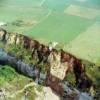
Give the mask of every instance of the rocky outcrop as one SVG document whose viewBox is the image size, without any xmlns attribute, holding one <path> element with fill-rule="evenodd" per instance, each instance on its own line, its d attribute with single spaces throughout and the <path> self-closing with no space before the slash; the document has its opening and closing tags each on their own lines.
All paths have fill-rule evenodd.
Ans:
<svg viewBox="0 0 100 100">
<path fill-rule="evenodd" d="M 26 76 L 33 78 L 37 83 L 41 83 L 45 82 L 46 84 L 47 85 L 51 87 L 55 92 L 61 96 L 65 96 L 64 95 L 66 88 L 64 88 L 62 82 L 64 79 L 64 78 L 69 70 L 69 64 L 71 68 L 76 62 L 74 64 L 74 60 L 76 61 L 81 65 L 80 63 L 80 59 L 78 59 L 70 54 L 66 53 L 61 57 L 64 57 L 64 59 L 61 59 L 59 53 L 60 52 L 57 52 L 54 48 L 54 52 L 53 50 L 50 56 L 49 54 L 49 58 L 48 56 L 48 52 L 46 56 L 47 57 L 48 57 L 48 61 L 50 65 L 50 69 L 45 74 L 40 72 L 40 69 L 36 69 L 38 68 L 34 65 L 31 65 L 24 63 L 22 59 L 18 59 L 14 56 L 12 56 L 6 53 L 5 51 L 1 50 L 1 52 L 3 55 L 4 56 L 0 57 L 0 62 L 2 65 L 7 64 L 11 66 L 18 72 Z M 41 54 L 44 55 L 45 49 L 41 50 L 43 51 L 40 50 L 41 46 L 41 44 L 35 40 L 33 40 L 26 36 L 20 34 L 12 33 L 8 33 L 4 30 L 1 29 L 0 32 L 0 40 L 7 45 L 12 44 L 16 44 L 14 45 L 21 44 L 19 45 L 31 51 L 33 55 L 32 56 L 34 55 L 35 50 L 38 50 L 39 54 L 37 55 L 40 56 L 39 63 L 36 64 L 40 64 L 41 60 Z M 43 46 L 42 44 L 42 48 L 45 48 L 44 44 Z M 42 59 L 43 61 L 45 57 L 42 57 Z M 74 59 L 73 61 L 72 58 Z M 79 67 L 81 68 L 80 65 Z M 46 48 L 48 48 L 47 46 Z M 79 70 L 80 72 L 80 69 Z M 80 74 L 79 75 L 80 77 Z"/>
<path fill-rule="evenodd" d="M 33 64 L 32 66 L 28 64 L 26 64 L 22 61 L 19 59 L 19 60 L 15 57 L 13 55 L 13 57 L 5 52 L 4 50 L 0 49 L 0 64 L 3 65 L 9 65 L 17 71 L 17 72 L 29 77 L 34 78 L 35 76 L 35 67 Z"/>
<path fill-rule="evenodd" d="M 70 99 L 75 100 L 92 100 L 92 97 L 87 93 L 82 92 L 82 93 L 73 87 L 66 81 L 61 82 L 61 81 L 57 79 L 59 78 L 52 79 L 54 78 L 53 76 L 47 78 L 52 78 L 49 80 L 52 80 L 48 82 L 48 86 L 49 84 L 53 90 L 57 92 L 55 93 L 62 94 L 64 95 L 62 96 L 60 95 L 62 100 L 72 100 Z M 35 69 L 35 66 L 31 66 L 27 64 L 26 64 L 22 61 L 21 60 L 17 60 L 16 57 L 13 57 L 5 52 L 3 49 L 0 49 L 0 65 L 9 65 L 17 71 L 17 72 L 22 74 L 28 77 L 30 77 L 36 80 L 37 76 L 37 72 L 36 74 L 37 69 Z M 43 83 L 46 79 L 46 75 L 43 74 L 44 73 L 39 73 L 42 75 L 39 76 L 42 76 L 38 78 L 39 81 L 37 82 L 41 83 L 41 80 Z"/>
</svg>

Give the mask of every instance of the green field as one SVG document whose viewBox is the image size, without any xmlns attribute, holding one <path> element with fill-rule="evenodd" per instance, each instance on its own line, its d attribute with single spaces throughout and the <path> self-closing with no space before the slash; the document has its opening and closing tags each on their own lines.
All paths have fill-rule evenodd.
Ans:
<svg viewBox="0 0 100 100">
<path fill-rule="evenodd" d="M 91 41 L 86 41 L 89 39 L 80 34 L 86 33 L 88 29 L 96 23 L 97 23 L 100 23 L 100 0 L 27 0 L 0 0 L 0 22 L 5 22 L 8 24 L 5 27 L 8 31 L 13 32 L 21 33 L 27 35 L 27 36 L 35 38 L 44 42 L 48 42 L 55 41 L 61 43 L 65 45 L 65 50 L 68 51 L 69 51 L 73 54 L 81 58 L 90 60 L 91 62 L 92 60 L 91 59 L 96 58 L 96 60 L 92 62 L 94 62 L 99 61 L 100 57 L 97 51 L 100 50 L 100 44 L 98 41 L 95 45 L 97 46 L 95 50 L 93 55 L 96 53 L 97 56 L 93 57 L 92 55 L 92 48 L 95 48 L 95 46 L 85 47 L 85 43 L 88 42 L 88 45 L 92 45 L 94 42 L 92 41 L 97 41 L 99 35 L 95 34 L 95 32 L 94 30 L 95 38 L 94 37 L 94 36 L 91 37 L 91 32 L 90 34 L 89 32 L 85 34 L 88 38 L 88 35 L 91 39 Z M 76 43 L 75 45 L 73 41 L 77 39 L 78 39 L 77 41 L 77 45 Z M 92 56 L 91 58 L 89 56 L 87 59 L 87 53 L 89 52 L 90 54 L 88 55 Z M 80 50 L 82 49 L 81 47 L 88 48 L 85 50 Z M 82 43 L 79 42 L 81 41 L 79 40 L 84 39 L 84 42 Z M 75 48 L 79 49 L 77 50 L 79 51 L 75 52 Z M 16 23 L 19 25 L 17 25 L 12 23 Z M 95 30 L 98 31 L 99 31 L 100 34 L 100 30 Z M 79 39 L 78 36 L 79 37 L 81 38 Z M 68 45 L 72 44 L 71 45 L 71 46 Z M 87 52 L 88 49 L 89 51 Z M 84 56 L 81 55 L 83 54 Z M 99 28 L 99 24 L 98 25 Z M 71 51 L 70 50 L 71 47 Z"/>
<path fill-rule="evenodd" d="M 98 65 L 100 65 L 100 23 L 97 22 L 94 24 L 86 30 L 86 31 L 81 34 L 67 45 L 65 46 L 65 50 L 66 50 L 72 53 L 77 56 L 78 56 L 83 59 L 85 58 L 86 59 L 97 64 Z"/>
<path fill-rule="evenodd" d="M 100 66 L 100 0 L 0 0 L 0 23 L 2 22 L 7 23 L 7 26 L 2 26 L 10 32 L 15 32 L 21 34 L 23 34 L 36 39 L 43 42 L 44 43 L 54 42 L 58 42 L 62 45 L 64 50 L 69 52 L 79 58 L 95 63 L 96 65 L 92 66 L 88 66 L 86 67 L 86 71 L 88 75 L 93 81 L 96 85 L 97 86 L 97 90 L 99 91 L 100 83 L 100 74 L 97 66 Z M 14 71 L 15 70 L 8 66 L 0 66 L 0 89 L 4 88 L 6 91 L 7 100 L 21 100 L 25 95 L 25 91 L 23 90 L 27 90 L 30 94 L 28 96 L 29 100 L 34 100 L 37 95 L 36 92 L 37 89 L 40 93 L 41 87 L 40 85 L 34 85 L 30 86 L 30 81 L 32 81 L 31 79 L 23 76 Z M 8 47 L 6 51 L 10 51 L 12 53 L 19 55 L 22 53 L 22 50 L 17 49 L 12 45 Z M 31 61 L 29 61 L 30 56 L 29 52 L 28 52 L 23 49 L 24 51 L 23 55 L 25 55 L 25 62 L 27 63 L 31 63 Z M 71 79 L 73 76 L 69 74 L 67 77 L 68 81 L 73 83 L 76 81 L 73 79 Z M 0 43 L 1 48 L 5 46 Z M 25 85 L 26 86 L 29 85 L 29 87 L 25 89 Z M 11 95 L 12 96 L 15 95 L 12 99 Z"/>
</svg>

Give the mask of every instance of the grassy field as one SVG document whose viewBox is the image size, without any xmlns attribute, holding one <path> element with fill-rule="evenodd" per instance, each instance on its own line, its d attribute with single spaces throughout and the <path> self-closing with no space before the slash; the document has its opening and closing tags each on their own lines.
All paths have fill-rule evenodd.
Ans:
<svg viewBox="0 0 100 100">
<path fill-rule="evenodd" d="M 32 38 L 32 37 L 43 41 L 46 42 L 56 41 L 64 45 L 64 50 L 65 50 L 73 54 L 78 57 L 96 63 L 99 67 L 100 65 L 100 13 L 99 15 L 100 9 L 100 0 L 0 0 L 0 22 L 4 22 L 7 23 L 7 26 L 3 26 L 10 32 L 15 32 L 24 34 Z M 4 67 L 6 68 L 0 66 L 0 88 L 5 88 L 7 92 L 11 94 L 18 90 L 21 90 L 28 83 L 29 83 L 30 79 L 25 77 L 18 74 L 12 69 L 8 66 Z M 98 68 L 94 67 L 93 69 L 87 67 L 87 74 L 93 79 L 94 83 L 100 87 L 99 84 L 100 76 Z M 29 87 L 28 90 L 30 94 L 29 97 L 33 100 L 34 96 L 36 95 L 34 91 L 34 87 Z M 25 95 L 23 91 L 22 94 L 19 94 L 17 100 L 21 99 L 22 95 Z M 69 80 L 74 76 L 68 75 L 69 78 L 66 78 L 70 81 L 74 81 L 75 80 Z M 9 50 L 13 50 L 14 53 L 15 48 L 10 49 L 8 48 Z M 26 54 L 26 58 L 28 59 L 29 58 Z M 12 100 L 16 100 L 14 97 Z"/>
<path fill-rule="evenodd" d="M 65 49 L 71 53 L 72 53 L 77 56 L 80 56 L 78 57 L 84 59 L 84 58 L 92 62 L 93 62 L 99 66 L 100 66 L 100 23 L 96 22 L 95 24 L 90 27 L 84 32 L 81 34 L 75 39 L 68 44 L 70 45 L 66 45 L 65 48 Z"/>
<path fill-rule="evenodd" d="M 66 43 L 66 44 L 70 41 L 74 39 L 76 37 L 89 26 L 93 23 L 93 21 L 80 18 L 76 17 L 77 16 L 72 16 L 64 14 L 65 13 L 59 13 L 61 14 L 53 12 L 48 18 L 33 28 L 30 31 L 26 32 L 26 35 L 32 36 L 36 38 L 42 38 L 48 41 L 56 41 L 62 43 Z"/>
<path fill-rule="evenodd" d="M 69 46 L 72 41 L 76 39 L 83 33 L 85 33 L 87 29 L 95 24 L 95 23 L 100 22 L 100 13 L 99 15 L 100 9 L 100 0 L 62 0 L 64 1 L 58 0 L 15 0 L 1 0 L 0 3 L 0 21 L 3 22 L 7 22 L 7 26 L 5 26 L 6 29 L 11 32 L 23 33 L 24 34 L 37 39 L 42 40 L 45 42 L 48 41 L 48 42 L 55 41 L 59 42 L 65 45 L 67 45 Z M 88 38 L 81 36 L 79 40 L 76 41 L 78 41 L 84 38 L 86 40 L 85 42 L 74 46 L 74 42 L 73 45 L 73 52 L 71 52 L 71 53 L 81 57 L 82 54 L 87 54 L 87 51 L 86 51 L 88 48 L 87 46 L 85 47 L 85 43 L 87 42 Z M 87 43 L 93 44 L 93 40 L 94 41 L 97 41 L 98 36 L 99 35 L 94 32 L 95 36 L 95 38 L 92 37 L 90 42 Z M 98 45 L 95 50 L 96 56 L 95 55 L 96 60 L 98 58 L 98 52 L 96 52 L 98 49 L 99 51 L 99 43 L 95 44 Z M 74 53 L 76 47 L 78 49 L 80 53 Z M 91 36 L 91 32 L 90 34 L 88 31 L 89 35 L 86 32 L 86 37 Z M 86 50 L 81 50 L 80 47 L 82 47 L 87 48 Z M 92 55 L 92 51 L 90 46 L 89 51 Z M 87 57 L 86 56 L 82 56 L 82 58 L 87 59 Z M 18 25 L 12 23 L 17 23 L 20 22 Z M 89 60 L 91 60 L 91 59 L 89 56 Z M 98 31 L 100 30 L 95 30 Z M 94 48 L 96 47 L 91 47 Z"/>
<path fill-rule="evenodd" d="M 24 34 L 30 37 L 32 37 L 47 43 L 53 41 L 55 41 L 65 45 L 65 50 L 69 51 L 80 58 L 87 59 L 94 62 L 100 62 L 99 49 L 100 51 L 99 44 L 100 46 L 98 37 L 100 35 L 95 33 L 97 31 L 98 31 L 99 34 L 100 30 L 96 29 L 98 30 L 92 32 L 92 35 L 90 30 L 87 34 L 87 31 L 88 29 L 95 24 L 95 23 L 100 23 L 100 13 L 99 15 L 100 9 L 100 0 L 62 0 L 64 1 L 58 0 L 28 0 L 30 1 L 24 0 L 1 0 L 0 3 L 0 20 L 1 22 L 5 22 L 8 24 L 4 28 L 11 32 L 15 32 Z M 97 41 L 96 47 L 90 45 L 94 44 L 94 41 Z M 84 36 L 80 34 L 85 33 L 85 36 Z M 99 24 L 95 25 L 99 28 Z M 80 42 L 83 38 L 84 42 Z M 77 39 L 77 43 L 76 44 L 74 43 Z M 91 40 L 89 41 L 90 38 L 87 37 L 91 37 Z M 95 48 L 93 52 L 92 48 Z M 84 44 L 89 44 L 88 46 Z M 79 51 L 76 51 L 76 47 L 77 49 Z M 71 42 L 71 47 L 70 45 Z M 88 53 L 89 51 L 89 55 Z"/>
<path fill-rule="evenodd" d="M 94 22 L 94 20 L 91 20 L 87 21 L 87 19 L 82 18 L 75 16 L 71 16 L 67 14 L 64 14 L 64 10 L 68 8 L 71 4 L 75 4 L 76 6 L 76 2 L 80 7 L 80 5 L 85 6 L 87 5 L 88 7 L 87 3 L 82 3 L 77 0 L 73 1 L 67 0 L 60 1 L 62 0 L 28 0 L 30 1 L 24 0 L 24 3 L 23 0 L 3 0 L 4 1 L 0 1 L 0 21 L 8 22 L 9 23 L 7 27 L 7 28 L 9 31 L 22 32 L 30 36 L 30 35 L 34 37 L 34 36 L 37 37 L 43 36 L 41 38 L 45 39 L 46 38 L 50 40 L 52 40 L 60 42 L 68 43 L 67 41 L 71 40 L 70 41 L 83 31 L 90 25 L 90 23 Z M 33 21 L 37 22 L 37 23 L 30 25 L 25 25 L 18 27 L 15 26 L 11 24 L 14 20 L 15 22 L 17 20 L 24 20 L 25 22 L 29 22 Z M 99 7 L 98 4 L 98 0 L 95 0 L 96 4 L 93 3 L 95 2 L 93 1 L 88 1 L 90 5 L 94 8 Z M 62 40 L 58 39 L 55 40 L 55 36 L 57 36 L 58 34 L 58 38 L 62 38 L 60 39 Z M 93 4 L 95 5 L 94 7 Z"/>
</svg>

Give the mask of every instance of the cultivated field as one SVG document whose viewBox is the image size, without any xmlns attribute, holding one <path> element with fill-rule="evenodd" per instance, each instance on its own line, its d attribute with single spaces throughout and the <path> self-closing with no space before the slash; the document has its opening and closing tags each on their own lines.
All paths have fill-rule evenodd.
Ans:
<svg viewBox="0 0 100 100">
<path fill-rule="evenodd" d="M 87 32 L 91 26 L 94 26 L 96 22 L 97 23 L 100 22 L 100 13 L 99 15 L 100 9 L 100 0 L 57 0 L 23 0 L 4 0 L 0 1 L 0 22 L 6 22 L 7 24 L 7 26 L 5 26 L 6 29 L 11 32 L 15 32 L 27 35 L 30 37 L 32 37 L 44 42 L 48 42 L 55 41 L 60 43 L 64 45 L 69 45 L 71 42 L 72 41 L 77 39 L 77 37 L 81 36 L 79 40 L 78 41 L 84 38 L 81 35 L 81 34 L 86 32 L 86 36 L 88 37 Z M 87 51 L 84 51 L 80 50 L 80 53 L 76 53 L 76 54 L 73 52 L 72 53 L 78 56 L 81 57 L 82 53 L 83 54 Z M 90 41 L 85 37 L 90 44 L 93 44 L 93 40 Z M 74 45 L 73 43 L 73 51 L 75 51 L 74 49 L 78 47 Z M 99 38 L 98 37 L 98 33 L 97 35 L 94 31 L 95 37 Z M 91 35 L 91 31 L 89 31 L 88 33 L 90 37 Z M 87 59 L 86 56 L 82 56 L 85 59 Z M 96 48 L 98 51 L 99 46 L 97 46 Z M 85 42 L 81 44 L 81 45 L 85 45 L 84 44 Z M 98 56 L 98 54 L 95 49 L 95 54 L 96 52 Z M 95 26 L 98 27 L 99 27 L 98 24 Z M 84 46 L 84 48 L 88 48 L 86 45 L 86 47 Z M 96 30 L 96 31 L 100 31 L 100 30 Z"/>
<path fill-rule="evenodd" d="M 76 38 L 72 41 L 66 46 L 65 47 L 66 50 L 72 53 L 80 58 L 81 58 L 85 59 L 84 58 L 92 62 L 96 63 L 100 65 L 100 23 L 96 22 L 96 23 L 89 27 L 86 31 L 82 33 Z"/>
<path fill-rule="evenodd" d="M 68 14 L 81 17 L 83 18 L 92 19 L 97 18 L 95 17 L 99 16 L 100 11 L 96 9 L 88 8 L 74 5 L 70 5 L 67 9 L 66 8 L 64 12 L 67 14 Z"/>
</svg>

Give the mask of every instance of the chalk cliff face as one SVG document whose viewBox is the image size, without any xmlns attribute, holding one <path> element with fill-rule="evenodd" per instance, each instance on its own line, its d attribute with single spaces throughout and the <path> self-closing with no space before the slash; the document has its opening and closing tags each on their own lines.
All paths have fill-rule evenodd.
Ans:
<svg viewBox="0 0 100 100">
<path fill-rule="evenodd" d="M 0 29 L 0 41 L 2 41 L 6 40 L 7 31 L 3 29 Z"/>
<path fill-rule="evenodd" d="M 50 100 L 54 99 L 56 100 L 60 100 L 60 98 L 61 97 L 62 99 L 61 100 L 92 100 L 94 99 L 90 96 L 89 95 L 88 93 L 81 93 L 76 89 L 72 87 L 67 83 L 69 82 L 64 81 L 63 83 L 57 78 L 51 75 L 48 76 L 49 80 L 48 80 L 49 82 L 46 81 L 47 83 L 45 84 L 47 84 L 55 91 L 56 91 L 57 94 L 61 94 L 60 95 L 60 97 L 58 96 L 52 92 L 52 90 L 48 87 L 43 87 L 43 88 L 41 92 L 36 90 L 35 88 L 34 93 L 35 91 L 37 96 L 35 100 Z M 24 75 L 32 78 L 36 77 L 35 71 L 36 71 L 34 67 L 30 66 L 19 60 L 16 60 L 16 58 L 9 55 L 4 51 L 1 48 L 0 51 L 0 66 L 1 64 L 3 65 L 7 64 L 11 66 L 13 68 L 18 72 Z M 6 97 L 13 98 L 11 99 L 15 98 L 14 100 L 18 100 L 16 98 L 16 95 L 19 95 L 23 93 L 24 91 L 25 90 L 26 90 L 31 87 L 32 88 L 37 86 L 36 83 L 32 82 L 30 83 L 25 86 L 24 87 L 24 88 L 10 95 L 9 94 L 5 92 Z M 39 81 L 40 80 L 45 81 L 45 80 L 45 78 L 44 77 L 40 77 Z M 65 93 L 63 94 L 67 97 L 63 98 L 62 98 L 62 94 Z M 64 89 L 65 92 L 63 92 L 63 90 Z M 26 97 L 27 98 L 28 98 L 27 94 Z M 31 99 L 29 100 L 34 100 L 32 99 Z"/>
<path fill-rule="evenodd" d="M 46 81 L 46 85 L 48 85 L 59 94 L 62 95 L 63 95 L 63 89 L 60 83 L 61 82 L 60 79 L 60 77 L 62 81 L 65 76 L 65 72 L 62 72 L 64 68 L 62 66 L 62 70 L 60 72 L 60 68 L 57 68 L 61 66 L 59 64 L 60 60 L 60 54 L 58 57 L 56 56 L 57 57 L 59 61 L 55 61 L 57 62 L 51 61 L 51 63 L 55 62 L 54 63 L 54 65 L 52 64 L 51 68 L 50 71 L 50 75 L 46 76 L 44 80 L 42 81 Z M 6 31 L 2 30 L 0 32 L 0 37 L 1 41 L 2 39 L 4 40 L 2 42 L 6 41 L 6 45 L 14 44 L 17 45 L 17 44 L 22 45 L 22 46 L 27 45 L 28 42 L 30 42 L 30 48 L 34 47 L 35 43 L 34 45 L 34 41 L 30 40 L 29 39 L 29 38 L 20 34 L 12 33 L 7 33 Z M 18 62 L 17 59 L 15 57 L 11 57 L 8 55 L 7 54 L 5 58 L 8 60 L 6 62 L 9 64 L 15 69 L 19 72 L 29 77 L 34 78 L 35 76 L 35 69 L 34 71 L 35 66 L 33 67 L 29 66 L 29 64 L 26 64 L 20 60 Z M 3 37 L 6 33 L 6 35 L 4 39 L 3 38 Z M 65 70 L 66 72 L 66 68 L 67 68 L 66 66 Z M 39 80 L 41 80 L 44 78 L 42 77 L 43 78 Z M 2 61 L 3 63 L 3 58 Z M 63 78 L 62 76 L 63 74 Z M 25 43 L 27 44 L 24 44 Z"/>
<path fill-rule="evenodd" d="M 0 34 L 0 39 L 1 41 L 4 33 L 1 29 Z"/>
<path fill-rule="evenodd" d="M 33 78 L 31 79 L 35 79 L 36 82 L 41 84 L 41 82 L 42 82 L 46 83 L 44 84 L 51 87 L 56 93 L 62 97 L 63 95 L 64 97 L 65 91 L 69 92 L 66 90 L 68 87 L 66 88 L 64 87 L 65 83 L 64 85 L 63 81 L 66 75 L 67 69 L 68 71 L 68 63 L 66 62 L 61 63 L 60 59 L 60 55 L 59 53 L 55 54 L 57 55 L 53 54 L 54 57 L 52 57 L 52 54 L 49 55 L 48 60 L 50 64 L 49 67 L 50 67 L 48 71 L 44 74 L 45 73 L 41 73 L 39 69 L 37 69 L 35 65 L 29 66 L 31 65 L 27 64 L 20 59 L 17 59 L 14 55 L 13 57 L 5 52 L 3 51 L 1 51 L 5 54 L 4 55 L 1 59 L 0 57 L 0 63 L 3 64 L 7 64 L 13 67 L 15 70 L 24 75 Z M 35 45 L 34 43 L 35 43 L 39 44 L 38 43 L 31 39 L 26 36 L 20 34 L 12 33 L 8 33 L 4 30 L 0 30 L 0 40 L 5 43 L 9 48 L 9 44 L 19 45 L 26 48 L 27 50 L 27 47 L 30 51 L 30 52 L 34 49 Z M 75 92 L 75 96 L 79 95 L 78 94 L 78 92 L 74 91 Z M 73 92 L 69 93 L 72 94 L 73 94 Z M 73 91 L 72 89 L 71 91 Z"/>
<path fill-rule="evenodd" d="M 7 44 L 12 44 L 16 42 L 16 38 L 17 38 L 16 34 L 10 34 L 8 35 Z"/>
<path fill-rule="evenodd" d="M 6 42 L 6 44 L 21 44 L 23 41 L 23 36 L 19 34 L 15 33 L 7 33 L 6 30 L 1 29 L 0 32 L 0 40 L 3 42 L 7 41 Z"/>
</svg>

